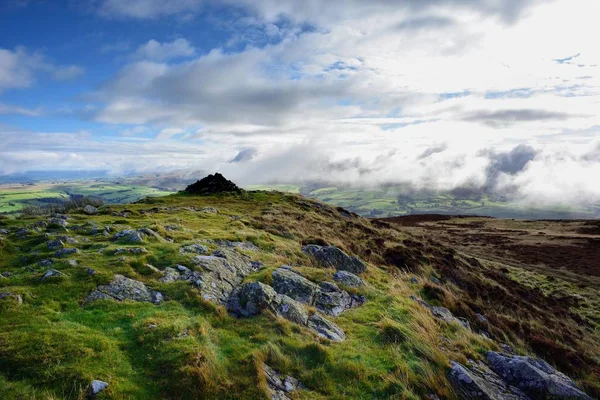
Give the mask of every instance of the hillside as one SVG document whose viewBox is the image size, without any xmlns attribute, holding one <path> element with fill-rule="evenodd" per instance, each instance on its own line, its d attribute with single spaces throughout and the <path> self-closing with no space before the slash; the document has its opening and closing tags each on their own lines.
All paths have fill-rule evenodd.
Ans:
<svg viewBox="0 0 600 400">
<path fill-rule="evenodd" d="M 390 221 L 376 221 L 294 194 L 255 191 L 201 196 L 183 193 L 145 199 L 129 205 L 107 205 L 98 210 L 34 218 L 0 219 L 0 398 L 5 399 L 164 399 L 325 399 L 588 398 L 575 385 L 593 396 L 600 396 L 598 286 L 595 280 L 578 284 L 552 275 L 552 282 L 561 288 L 560 294 L 546 291 L 541 269 L 532 273 L 524 263 L 508 267 L 500 257 L 487 259 L 484 253 L 470 254 L 468 249 Z M 543 357 L 553 366 L 515 354 Z M 572 376 L 574 383 L 553 368 Z M 531 372 L 525 380 L 521 374 L 524 370 Z"/>
</svg>

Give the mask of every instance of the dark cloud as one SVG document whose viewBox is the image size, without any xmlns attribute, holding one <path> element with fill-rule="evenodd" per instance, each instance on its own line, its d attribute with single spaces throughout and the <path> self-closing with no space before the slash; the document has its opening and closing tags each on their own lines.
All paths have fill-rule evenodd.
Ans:
<svg viewBox="0 0 600 400">
<path fill-rule="evenodd" d="M 434 154 L 436 154 L 444 152 L 448 147 L 446 143 L 442 143 L 444 144 L 435 145 L 428 148 L 417 158 L 420 159 L 424 159 Z"/>
<path fill-rule="evenodd" d="M 397 25 L 396 29 L 400 31 L 413 31 L 425 29 L 429 30 L 432 29 L 438 29 L 450 27 L 454 25 L 455 21 L 449 18 L 441 17 L 420 17 L 418 18 L 408 19 Z"/>
<path fill-rule="evenodd" d="M 239 151 L 235 157 L 229 162 L 231 163 L 239 163 L 249 161 L 253 159 L 256 155 L 257 153 L 257 149 L 249 147 L 250 148 L 245 148 Z"/>
<path fill-rule="evenodd" d="M 567 113 L 532 109 L 514 109 L 512 110 L 489 111 L 485 110 L 477 111 L 469 113 L 462 117 L 463 121 L 483 123 L 492 127 L 506 127 L 521 122 L 529 122 L 540 121 L 557 120 L 561 121 L 576 117 L 577 115 Z"/>
<path fill-rule="evenodd" d="M 490 160 L 490 163 L 486 170 L 486 182 L 484 188 L 487 190 L 492 191 L 496 188 L 500 175 L 503 174 L 515 175 L 522 172 L 527 166 L 530 161 L 534 160 L 539 151 L 528 145 L 521 144 L 506 152 L 501 152 L 487 151 L 487 155 Z"/>
</svg>

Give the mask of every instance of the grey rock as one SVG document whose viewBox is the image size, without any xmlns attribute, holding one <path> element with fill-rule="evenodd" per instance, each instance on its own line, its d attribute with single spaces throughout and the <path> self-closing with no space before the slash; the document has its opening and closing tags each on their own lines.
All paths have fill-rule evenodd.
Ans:
<svg viewBox="0 0 600 400">
<path fill-rule="evenodd" d="M 552 400 L 567 399 L 580 399 L 591 400 L 591 398 L 578 388 L 570 378 L 555 369 L 543 360 L 524 356 L 504 355 L 493 351 L 489 351 L 486 356 L 491 368 L 509 384 L 517 387 L 530 396 L 536 398 Z"/>
<path fill-rule="evenodd" d="M 67 264 L 72 267 L 76 267 L 78 264 L 77 260 L 69 259 L 71 260 L 67 260 Z"/>
<path fill-rule="evenodd" d="M 5 229 L 0 229 L 0 234 L 6 235 L 9 234 L 9 230 Z"/>
<path fill-rule="evenodd" d="M 98 394 L 105 390 L 108 386 L 108 383 L 98 380 L 93 380 L 90 384 L 87 391 L 86 392 L 86 398 L 87 400 L 91 400 L 96 399 Z"/>
<path fill-rule="evenodd" d="M 365 301 L 364 297 L 356 295 L 351 295 L 347 292 L 341 289 L 333 283 L 329 282 L 322 282 L 316 295 L 314 304 L 318 310 L 328 315 L 338 316 L 345 311 L 363 305 Z"/>
<path fill-rule="evenodd" d="M 62 257 L 68 255 L 79 253 L 79 250 L 75 248 L 63 248 L 61 249 L 56 251 L 54 254 L 55 257 Z"/>
<path fill-rule="evenodd" d="M 191 244 L 193 245 L 189 245 L 181 247 L 180 250 L 181 253 L 189 253 L 202 254 L 206 254 L 208 253 L 208 249 L 206 246 L 198 244 Z"/>
<path fill-rule="evenodd" d="M 216 245 L 223 248 L 234 249 L 246 250 L 251 251 L 258 251 L 259 249 L 257 246 L 250 242 L 244 241 L 246 242 L 240 242 L 225 240 L 204 240 L 203 242 Z"/>
<path fill-rule="evenodd" d="M 38 262 L 38 265 L 41 267 L 48 267 L 54 264 L 54 260 L 50 259 L 43 259 Z"/>
<path fill-rule="evenodd" d="M 144 241 L 143 234 L 136 230 L 129 229 L 118 232 L 113 236 L 113 240 L 122 242 L 127 243 L 141 243 Z"/>
<path fill-rule="evenodd" d="M 115 251 L 114 255 L 119 255 L 125 253 L 137 255 L 144 254 L 148 253 L 148 250 L 142 247 L 135 247 L 133 248 L 119 248 Z"/>
<path fill-rule="evenodd" d="M 197 211 L 207 213 L 215 213 L 215 214 L 219 212 L 218 209 L 217 209 L 213 207 L 204 207 Z"/>
<path fill-rule="evenodd" d="M 269 366 L 263 363 L 262 367 L 265 374 L 269 391 L 270 400 L 289 400 L 287 394 L 304 388 L 304 385 L 296 378 L 289 376 L 284 376 Z"/>
<path fill-rule="evenodd" d="M 23 301 L 22 296 L 18 294 L 7 292 L 0 292 L 0 300 L 7 299 L 11 299 L 18 305 L 22 305 Z"/>
<path fill-rule="evenodd" d="M 365 282 L 359 277 L 351 272 L 340 270 L 333 275 L 333 279 L 337 282 L 345 286 L 350 287 L 361 287 L 365 285 Z"/>
<path fill-rule="evenodd" d="M 48 241 L 47 244 L 48 248 L 53 251 L 64 248 L 64 243 L 59 239 L 53 239 L 55 240 Z"/>
<path fill-rule="evenodd" d="M 477 364 L 471 361 L 471 368 L 468 368 L 456 362 L 452 362 L 452 368 L 449 374 L 449 379 L 461 399 L 505 400 L 530 400 L 528 396 L 521 392 L 517 389 L 508 385 L 494 373 L 482 363 Z"/>
<path fill-rule="evenodd" d="M 59 226 L 63 228 L 66 228 L 68 225 L 68 221 L 67 223 L 66 219 L 60 218 L 53 218 L 48 221 L 49 226 L 50 225 Z"/>
<path fill-rule="evenodd" d="M 338 248 L 334 246 L 329 246 L 307 245 L 302 248 L 303 252 L 311 256 L 320 264 L 325 267 L 346 271 L 355 274 L 360 274 L 365 272 L 367 268 L 365 264 L 356 257 L 348 255 Z"/>
<path fill-rule="evenodd" d="M 83 212 L 88 215 L 94 215 L 98 213 L 98 209 L 97 208 L 90 205 L 86 205 L 83 209 Z"/>
<path fill-rule="evenodd" d="M 27 229 L 25 228 L 21 228 L 15 232 L 15 235 L 16 237 L 21 239 L 29 236 L 31 232 Z"/>
<path fill-rule="evenodd" d="M 2 272 L 0 275 L 1 276 L 5 277 L 6 278 L 10 277 L 11 275 L 12 277 L 12 273 L 7 271 L 8 272 Z"/>
<path fill-rule="evenodd" d="M 423 306 L 429 309 L 434 316 L 439 319 L 447 323 L 452 323 L 457 322 L 461 325 L 467 329 L 470 329 L 470 324 L 468 320 L 464 318 L 460 317 L 460 318 L 455 317 L 451 311 L 444 307 L 438 306 L 432 306 L 425 301 L 417 298 L 411 294 L 410 298 L 416 301 Z"/>
<path fill-rule="evenodd" d="M 417 284 L 419 283 L 419 279 L 413 276 L 413 277 L 410 278 L 409 282 L 412 284 Z"/>
<path fill-rule="evenodd" d="M 87 275 L 92 276 L 96 274 L 96 271 L 95 270 L 91 268 L 87 268 L 86 271 Z"/>
<path fill-rule="evenodd" d="M 120 301 L 127 300 L 142 302 L 148 302 L 156 304 L 160 304 L 163 300 L 163 295 L 159 292 L 149 289 L 146 285 L 141 282 L 130 279 L 120 275 L 115 275 L 110 284 L 106 285 L 100 286 L 86 297 L 86 302 L 90 302 L 103 299 L 111 299 Z"/>
<path fill-rule="evenodd" d="M 57 277 L 64 277 L 65 275 L 65 274 L 61 272 L 54 269 L 49 269 L 51 270 L 46 271 L 42 277 L 41 280 L 44 281 L 50 278 Z"/>
<path fill-rule="evenodd" d="M 345 340 L 345 333 L 339 327 L 323 317 L 318 314 L 313 314 L 310 318 L 307 325 L 310 329 L 314 330 L 318 335 L 334 342 L 341 342 Z"/>
<path fill-rule="evenodd" d="M 486 317 L 479 313 L 478 314 L 477 312 L 476 317 L 478 321 L 479 322 L 484 324 L 488 322 Z"/>
<path fill-rule="evenodd" d="M 180 273 L 176 270 L 172 268 L 168 267 L 163 271 L 163 277 L 159 279 L 160 282 L 169 283 L 177 281 L 180 279 Z"/>
<path fill-rule="evenodd" d="M 284 294 L 299 302 L 311 305 L 314 303 L 315 296 L 318 289 L 317 285 L 290 269 L 286 268 L 279 268 L 272 273 L 272 286 L 278 294 Z"/>
<path fill-rule="evenodd" d="M 308 319 L 308 314 L 306 310 L 300 303 L 285 295 L 278 295 L 276 299 L 276 314 L 292 322 L 302 325 L 307 325 Z"/>
<path fill-rule="evenodd" d="M 434 276 L 430 276 L 430 280 L 434 283 L 440 285 L 441 285 L 441 281 L 437 278 Z"/>
</svg>

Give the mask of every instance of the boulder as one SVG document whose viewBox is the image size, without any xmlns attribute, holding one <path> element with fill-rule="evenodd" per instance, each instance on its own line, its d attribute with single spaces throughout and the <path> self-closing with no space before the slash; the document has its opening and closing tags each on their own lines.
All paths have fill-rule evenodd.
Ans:
<svg viewBox="0 0 600 400">
<path fill-rule="evenodd" d="M 208 253 L 208 249 L 206 246 L 198 244 L 194 244 L 190 245 L 184 246 L 180 248 L 180 252 L 183 254 L 184 253 L 207 254 Z"/>
<path fill-rule="evenodd" d="M 449 380 L 453 385 L 460 399 L 470 400 L 471 399 L 494 400 L 530 400 L 528 396 L 521 392 L 517 389 L 508 385 L 487 367 L 481 363 L 478 364 L 471 361 L 471 368 L 468 368 L 456 362 L 452 362 L 452 368 L 449 374 Z"/>
<path fill-rule="evenodd" d="M 54 260 L 50 259 L 43 259 L 38 262 L 38 265 L 41 267 L 48 267 L 54 264 Z"/>
<path fill-rule="evenodd" d="M 59 239 L 55 239 L 50 241 L 48 241 L 47 244 L 49 250 L 55 251 L 64 248 L 64 243 Z"/>
<path fill-rule="evenodd" d="M 98 209 L 95 207 L 90 205 L 86 205 L 83 209 L 83 212 L 88 215 L 94 215 L 98 213 Z"/>
<path fill-rule="evenodd" d="M 318 314 L 313 314 L 308 321 L 307 326 L 314 331 L 320 336 L 330 340 L 334 342 L 341 342 L 345 340 L 345 333 L 339 327 L 323 317 Z"/>
<path fill-rule="evenodd" d="M 68 221 L 67 223 L 66 219 L 60 218 L 52 218 L 48 221 L 48 225 L 51 226 L 58 226 L 64 228 L 66 228 L 68 225 Z"/>
<path fill-rule="evenodd" d="M 0 229 L 0 234 L 7 235 L 9 234 L 9 230 L 7 229 Z"/>
<path fill-rule="evenodd" d="M 163 272 L 163 277 L 159 279 L 160 282 L 169 283 L 174 282 L 180 279 L 180 274 L 177 270 L 173 268 L 167 267 Z"/>
<path fill-rule="evenodd" d="M 62 257 L 68 255 L 79 253 L 79 250 L 75 248 L 63 248 L 61 249 L 56 251 L 54 254 L 55 257 Z"/>
<path fill-rule="evenodd" d="M 266 378 L 269 391 L 269 396 L 271 400 L 289 400 L 287 394 L 303 388 L 305 387 L 297 378 L 282 375 L 274 369 L 263 363 L 262 366 Z"/>
<path fill-rule="evenodd" d="M 314 303 L 315 296 L 318 289 L 317 285 L 290 269 L 284 268 L 279 268 L 272 273 L 272 286 L 278 294 L 284 294 L 299 302 L 311 305 Z"/>
<path fill-rule="evenodd" d="M 333 275 L 333 279 L 340 284 L 349 287 L 361 287 L 365 285 L 365 282 L 361 278 L 354 274 L 348 271 L 340 270 Z"/>
<path fill-rule="evenodd" d="M 334 268 L 339 271 L 346 271 L 355 274 L 361 274 L 365 272 L 367 268 L 365 264 L 356 257 L 348 255 L 338 248 L 334 246 L 307 245 L 302 248 L 303 252 L 311 256 L 322 266 L 330 268 Z"/>
<path fill-rule="evenodd" d="M 209 175 L 193 184 L 188 186 L 185 190 L 186 193 L 191 194 L 207 195 L 221 193 L 240 193 L 241 189 L 231 181 L 227 180 L 224 176 L 219 173 L 215 173 L 214 175 Z"/>
<path fill-rule="evenodd" d="M 160 304 L 163 300 L 163 295 L 159 292 L 149 289 L 146 285 L 141 282 L 130 279 L 120 275 L 115 275 L 110 284 L 106 285 L 100 286 L 86 297 L 86 302 L 92 302 L 98 300 L 110 299 L 119 301 L 128 300 L 143 302 L 148 302 L 156 304 Z"/>
<path fill-rule="evenodd" d="M 108 387 L 108 383 L 98 380 L 93 380 L 90 384 L 87 391 L 86 392 L 86 399 L 89 400 L 93 400 L 97 398 L 97 395 Z"/>
<path fill-rule="evenodd" d="M 118 241 L 125 243 L 143 243 L 144 239 L 141 233 L 137 230 L 127 229 L 129 230 L 124 230 L 117 233 L 113 236 L 113 240 Z"/>
<path fill-rule="evenodd" d="M 316 295 L 314 304 L 318 310 L 328 315 L 338 316 L 343 312 L 352 308 L 358 307 L 364 304 L 365 300 L 364 296 L 352 295 L 345 291 L 340 289 L 335 283 L 329 282 L 322 282 Z"/>
<path fill-rule="evenodd" d="M 66 275 L 65 274 L 55 269 L 51 269 L 47 271 L 46 271 L 42 277 L 41 280 L 44 281 L 50 278 L 58 277 L 62 277 Z"/>
<path fill-rule="evenodd" d="M 490 350 L 486 355 L 486 357 L 492 369 L 509 384 L 517 387 L 533 398 L 540 399 L 554 400 L 565 399 L 580 399 L 591 400 L 591 398 L 578 388 L 570 378 L 555 369 L 543 360 L 524 356 L 508 355 L 501 354 Z"/>
</svg>

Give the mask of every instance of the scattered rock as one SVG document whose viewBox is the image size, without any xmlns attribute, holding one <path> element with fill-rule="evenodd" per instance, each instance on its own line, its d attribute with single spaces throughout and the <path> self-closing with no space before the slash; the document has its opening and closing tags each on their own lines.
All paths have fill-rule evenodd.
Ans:
<svg viewBox="0 0 600 400">
<path fill-rule="evenodd" d="M 78 264 L 77 260 L 69 259 L 71 260 L 67 260 L 67 264 L 72 267 L 76 267 Z"/>
<path fill-rule="evenodd" d="M 50 278 L 57 277 L 61 277 L 66 276 L 65 274 L 61 272 L 54 269 L 49 269 L 51 270 L 46 271 L 42 277 L 41 280 L 44 281 Z"/>
<path fill-rule="evenodd" d="M 117 233 L 113 236 L 113 240 L 122 242 L 127 243 L 143 243 L 144 239 L 141 233 L 137 230 L 127 229 L 129 230 L 124 230 Z"/>
<path fill-rule="evenodd" d="M 217 245 L 220 247 L 225 248 L 245 250 L 252 251 L 256 251 L 261 250 L 257 246 L 250 242 L 244 241 L 246 242 L 238 242 L 226 240 L 203 240 L 203 242 Z"/>
<path fill-rule="evenodd" d="M 308 322 L 308 327 L 316 332 L 320 336 L 328 339 L 334 342 L 341 342 L 345 340 L 345 333 L 339 327 L 323 317 L 318 314 L 313 314 L 310 318 Z"/>
<path fill-rule="evenodd" d="M 86 297 L 86 302 L 92 302 L 98 300 L 110 299 L 119 301 L 128 300 L 143 302 L 148 302 L 156 304 L 160 304 L 163 300 L 163 296 L 160 292 L 149 289 L 146 285 L 141 282 L 130 279 L 120 275 L 115 275 L 111 283 L 107 285 L 100 286 Z"/>
<path fill-rule="evenodd" d="M 307 245 L 302 248 L 303 252 L 312 256 L 317 262 L 325 267 L 329 267 L 353 273 L 354 274 L 360 274 L 365 272 L 367 268 L 363 262 L 354 256 L 349 256 L 337 247 L 331 246 Z"/>
<path fill-rule="evenodd" d="M 163 277 L 159 279 L 160 282 L 169 283 L 174 282 L 178 280 L 180 280 L 180 273 L 175 269 L 168 267 L 163 271 Z"/>
<path fill-rule="evenodd" d="M 333 279 L 337 282 L 345 286 L 350 287 L 361 287 L 365 285 L 365 282 L 359 277 L 351 272 L 340 270 L 333 275 Z"/>
<path fill-rule="evenodd" d="M 215 173 L 214 175 L 209 175 L 193 184 L 188 186 L 185 190 L 186 193 L 191 194 L 200 194 L 205 195 L 221 193 L 240 193 L 241 189 L 231 181 L 227 180 L 224 176 L 219 173 Z"/>
<path fill-rule="evenodd" d="M 86 271 L 87 275 L 92 276 L 96 274 L 96 271 L 95 270 L 91 268 L 87 268 Z"/>
<path fill-rule="evenodd" d="M 108 387 L 108 383 L 98 380 L 93 380 L 88 388 L 86 392 L 86 399 L 89 400 L 93 400 L 97 398 L 97 395 Z"/>
<path fill-rule="evenodd" d="M 38 265 L 41 267 L 48 267 L 54 264 L 54 260 L 50 259 L 44 259 L 40 261 L 39 260 Z"/>
<path fill-rule="evenodd" d="M 419 284 L 419 282 L 418 278 L 417 278 L 413 276 L 413 277 L 410 278 L 409 282 L 412 284 Z"/>
<path fill-rule="evenodd" d="M 135 247 L 133 248 L 119 248 L 115 251 L 114 255 L 119 255 L 125 253 L 137 255 L 144 254 L 148 253 L 148 250 L 142 247 Z"/>
<path fill-rule="evenodd" d="M 54 254 L 55 257 L 62 257 L 68 255 L 79 253 L 79 250 L 75 248 L 63 248 L 61 249 L 56 251 Z"/>
<path fill-rule="evenodd" d="M 477 313 L 476 316 L 477 320 L 481 323 L 484 324 L 488 322 L 486 317 L 479 313 Z"/>
<path fill-rule="evenodd" d="M 21 239 L 25 238 L 29 236 L 31 232 L 23 227 L 15 232 L 15 236 L 20 239 Z"/>
<path fill-rule="evenodd" d="M 540 359 L 522 356 L 510 356 L 501 354 L 493 351 L 489 351 L 486 356 L 491 368 L 509 384 L 517 387 L 530 396 L 537 399 L 550 399 L 554 400 L 563 399 L 580 399 L 591 400 L 591 398 L 578 388 L 570 378 L 556 370 L 544 361 Z"/>
<path fill-rule="evenodd" d="M 423 306 L 429 309 L 434 316 L 443 321 L 449 323 L 457 322 L 467 329 L 470 329 L 470 324 L 468 320 L 464 318 L 460 317 L 459 318 L 455 317 L 451 311 L 444 307 L 438 306 L 432 306 L 425 301 L 417 298 L 411 294 L 410 298 L 416 301 Z"/>
<path fill-rule="evenodd" d="M 181 253 L 189 253 L 202 254 L 206 254 L 208 253 L 208 249 L 206 246 L 198 244 L 191 244 L 193 245 L 189 245 L 181 247 L 180 250 Z"/>
<path fill-rule="evenodd" d="M 215 213 L 215 214 L 219 213 L 218 209 L 213 207 L 204 207 L 197 211 L 207 213 Z"/>
<path fill-rule="evenodd" d="M 275 370 L 263 363 L 262 367 L 265 374 L 271 400 L 289 400 L 287 394 L 304 388 L 304 385 L 296 378 L 289 376 L 284 376 L 280 374 Z"/>
<path fill-rule="evenodd" d="M 97 208 L 90 205 L 86 205 L 83 209 L 83 212 L 88 215 L 94 215 L 98 213 L 98 209 Z"/>
<path fill-rule="evenodd" d="M 452 362 L 452 368 L 449 374 L 449 378 L 461 399 L 505 400 L 531 400 L 527 396 L 514 387 L 508 386 L 505 382 L 482 363 L 477 364 L 471 363 L 471 369 L 464 366 L 456 362 Z"/>
<path fill-rule="evenodd" d="M 5 235 L 9 234 L 9 230 L 5 229 L 0 229 L 0 234 L 4 234 Z"/>
<path fill-rule="evenodd" d="M 23 301 L 22 296 L 14 293 L 6 292 L 0 292 L 0 300 L 7 299 L 11 299 L 18 305 L 22 305 Z"/>
<path fill-rule="evenodd" d="M 47 243 L 48 248 L 53 251 L 64 248 L 64 244 L 60 239 L 57 239 L 49 241 Z"/>
<path fill-rule="evenodd" d="M 437 278 L 434 276 L 430 276 L 430 280 L 434 283 L 440 285 L 441 285 L 441 281 Z"/>
<path fill-rule="evenodd" d="M 48 221 L 48 225 L 51 226 L 58 226 L 64 228 L 66 228 L 68 225 L 68 221 L 67 223 L 66 219 L 60 218 L 53 218 Z"/>
</svg>

